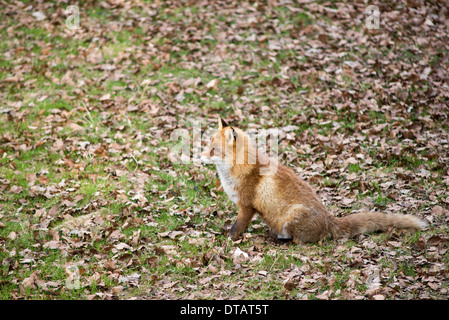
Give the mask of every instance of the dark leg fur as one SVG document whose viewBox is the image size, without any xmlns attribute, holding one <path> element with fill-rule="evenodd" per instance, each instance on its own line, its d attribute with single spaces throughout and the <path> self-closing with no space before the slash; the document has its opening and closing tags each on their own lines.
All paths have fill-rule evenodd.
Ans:
<svg viewBox="0 0 449 320">
<path fill-rule="evenodd" d="M 247 228 L 251 221 L 255 213 L 255 211 L 250 207 L 239 207 L 239 212 L 236 221 L 231 228 L 230 233 L 229 235 L 232 240 L 237 240 L 241 233 Z"/>
</svg>

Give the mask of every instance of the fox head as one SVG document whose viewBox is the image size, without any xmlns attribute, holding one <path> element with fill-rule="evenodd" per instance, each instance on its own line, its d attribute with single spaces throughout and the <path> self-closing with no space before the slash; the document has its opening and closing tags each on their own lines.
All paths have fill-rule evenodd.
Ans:
<svg viewBox="0 0 449 320">
<path fill-rule="evenodd" d="M 232 127 L 227 124 L 225 120 L 219 117 L 218 126 L 218 130 L 212 137 L 210 143 L 201 155 L 201 161 L 207 164 L 226 164 L 232 166 L 236 164 L 248 164 L 248 148 L 250 145 L 248 137 L 243 131 L 238 128 Z"/>
<path fill-rule="evenodd" d="M 201 155 L 201 161 L 206 164 L 215 164 L 219 166 L 224 166 L 231 168 L 238 166 L 242 171 L 251 170 L 254 166 L 259 168 L 259 174 L 264 175 L 272 175 L 277 171 L 278 165 L 277 159 L 267 156 L 265 152 L 258 150 L 248 135 L 238 128 L 229 126 L 224 119 L 219 118 L 218 123 L 218 131 L 213 135 L 209 144 L 206 149 Z"/>
</svg>

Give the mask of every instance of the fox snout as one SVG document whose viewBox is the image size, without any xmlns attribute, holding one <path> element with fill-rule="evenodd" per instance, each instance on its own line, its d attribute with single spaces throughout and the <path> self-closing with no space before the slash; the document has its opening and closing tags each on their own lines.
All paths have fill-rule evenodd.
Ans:
<svg viewBox="0 0 449 320">
<path fill-rule="evenodd" d="M 208 150 L 200 154 L 200 158 L 201 162 L 205 163 L 206 164 L 210 164 L 214 163 L 210 160 L 210 153 Z"/>
<path fill-rule="evenodd" d="M 210 147 L 205 152 L 201 153 L 200 157 L 201 161 L 205 164 L 221 164 L 224 162 L 224 158 L 222 158 L 222 154 L 221 151 L 217 150 L 216 148 Z"/>
</svg>

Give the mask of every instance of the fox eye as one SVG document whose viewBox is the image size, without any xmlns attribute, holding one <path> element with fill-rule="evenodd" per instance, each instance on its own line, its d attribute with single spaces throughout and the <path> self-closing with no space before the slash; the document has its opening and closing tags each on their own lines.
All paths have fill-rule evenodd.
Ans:
<svg viewBox="0 0 449 320">
<path fill-rule="evenodd" d="M 210 152 L 210 156 L 213 157 L 214 156 L 214 152 L 217 150 L 214 148 L 212 148 Z"/>
</svg>

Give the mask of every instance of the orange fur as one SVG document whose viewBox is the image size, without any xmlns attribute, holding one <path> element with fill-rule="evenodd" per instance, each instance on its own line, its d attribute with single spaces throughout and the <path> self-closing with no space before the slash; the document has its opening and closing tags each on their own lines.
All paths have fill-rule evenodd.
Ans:
<svg viewBox="0 0 449 320">
<path fill-rule="evenodd" d="M 295 243 L 315 242 L 328 237 L 336 238 L 351 237 L 357 234 L 383 230 L 389 227 L 421 229 L 426 228 L 426 222 L 414 216 L 397 214 L 389 215 L 377 212 L 358 213 L 340 218 L 336 218 L 330 214 L 317 195 L 307 183 L 301 179 L 289 168 L 280 164 L 275 160 L 258 151 L 245 133 L 240 129 L 228 126 L 224 120 L 219 119 L 219 130 L 213 137 L 211 142 L 206 151 L 200 155 L 203 162 L 216 164 L 222 186 L 231 201 L 238 205 L 239 210 L 236 221 L 230 230 L 230 236 L 234 241 L 249 224 L 256 213 L 260 215 L 270 228 L 277 233 L 280 238 L 292 238 Z"/>
</svg>

